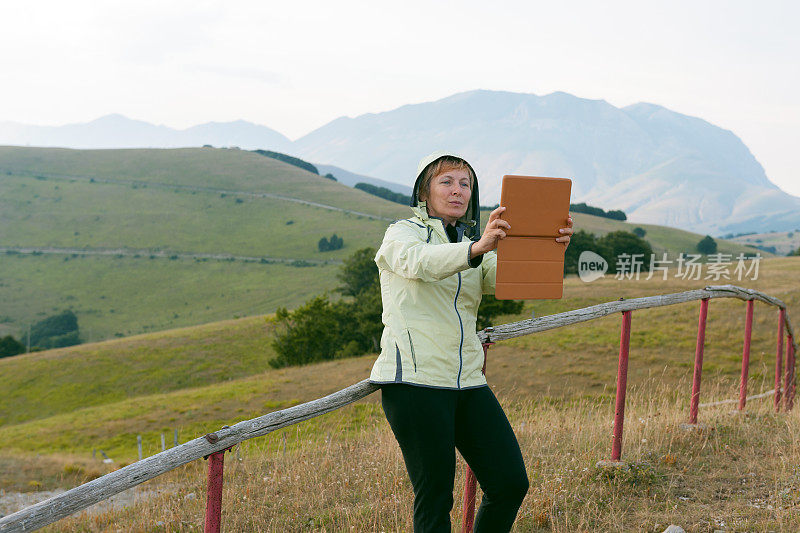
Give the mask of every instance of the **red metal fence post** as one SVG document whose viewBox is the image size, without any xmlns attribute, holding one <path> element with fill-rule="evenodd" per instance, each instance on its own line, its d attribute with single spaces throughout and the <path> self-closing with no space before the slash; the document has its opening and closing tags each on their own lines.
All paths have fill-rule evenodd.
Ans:
<svg viewBox="0 0 800 533">
<path fill-rule="evenodd" d="M 775 384 L 774 405 L 776 413 L 780 411 L 781 399 L 781 385 L 783 356 L 783 341 L 784 331 L 785 309 L 781 308 L 779 311 L 779 315 L 778 334 L 776 355 L 775 376 Z"/>
<path fill-rule="evenodd" d="M 793 406 L 794 390 L 795 353 L 794 351 L 793 336 L 789 334 L 787 337 L 787 363 L 785 375 L 784 394 L 785 409 L 787 412 L 792 410 Z"/>
<path fill-rule="evenodd" d="M 754 300 L 748 300 L 746 307 L 746 314 L 745 333 L 743 353 L 740 384 L 740 393 L 738 409 L 743 410 L 746 404 L 747 386 L 749 368 L 750 350 L 752 327 Z"/>
<path fill-rule="evenodd" d="M 473 531 L 474 517 L 474 512 L 476 499 L 477 481 L 474 473 L 467 464 L 464 494 L 462 508 L 462 533 L 469 533 Z M 481 373 L 485 374 L 488 351 L 488 348 L 494 343 L 487 342 L 482 344 L 484 355 L 484 362 Z"/>
<path fill-rule="evenodd" d="M 619 461 L 621 456 L 621 447 L 624 419 L 624 413 L 626 393 L 631 323 L 631 310 L 626 311 L 622 311 L 623 319 L 621 328 L 620 341 L 616 395 L 615 406 L 615 415 L 613 431 L 611 461 Z"/>
<path fill-rule="evenodd" d="M 223 480 L 224 460 L 225 450 L 211 454 L 208 458 L 208 489 L 204 533 L 219 533 L 221 530 L 221 511 Z"/>
<path fill-rule="evenodd" d="M 692 391 L 690 402 L 690 424 L 697 424 L 698 409 L 703 359 L 704 343 L 708 304 L 708 298 L 702 298 L 701 303 L 700 315 L 699 317 L 695 359 L 693 376 Z"/>
</svg>

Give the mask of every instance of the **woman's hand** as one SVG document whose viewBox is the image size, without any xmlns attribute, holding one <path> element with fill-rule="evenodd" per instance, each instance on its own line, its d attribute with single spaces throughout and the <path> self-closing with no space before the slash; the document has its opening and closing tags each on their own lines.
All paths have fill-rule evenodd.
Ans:
<svg viewBox="0 0 800 533">
<path fill-rule="evenodd" d="M 507 209 L 501 205 L 490 213 L 489 220 L 480 239 L 473 244 L 471 250 L 470 259 L 490 251 L 496 249 L 499 241 L 506 237 L 506 231 L 511 229 L 510 223 L 498 217 Z"/>
<path fill-rule="evenodd" d="M 559 233 L 564 234 L 560 237 L 556 238 L 556 242 L 561 242 L 565 243 L 565 250 L 568 246 L 570 241 L 570 235 L 574 234 L 572 228 L 573 224 L 573 220 L 571 216 L 568 216 L 567 222 L 568 226 L 564 228 L 559 228 Z"/>
</svg>

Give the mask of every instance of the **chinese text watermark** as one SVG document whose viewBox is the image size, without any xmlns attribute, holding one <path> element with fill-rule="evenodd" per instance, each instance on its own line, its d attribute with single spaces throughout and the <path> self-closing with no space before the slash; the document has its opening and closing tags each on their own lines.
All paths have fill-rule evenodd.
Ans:
<svg viewBox="0 0 800 533">
<path fill-rule="evenodd" d="M 759 252 L 752 256 L 741 253 L 734 259 L 732 254 L 717 253 L 708 255 L 705 263 L 699 262 L 703 255 L 681 253 L 676 260 L 667 260 L 667 253 L 663 253 L 661 259 L 656 259 L 656 254 L 650 254 L 649 262 L 645 263 L 644 254 L 630 254 L 624 253 L 617 256 L 615 266 L 616 273 L 614 277 L 618 280 L 633 279 L 639 280 L 645 265 L 647 265 L 647 276 L 643 279 L 648 280 L 660 273 L 663 280 L 667 279 L 670 266 L 674 270 L 673 277 L 688 280 L 698 280 L 702 279 L 716 281 L 722 279 L 731 280 L 733 275 L 739 281 L 746 279 L 757 280 L 761 256 Z M 585 251 L 580 254 L 578 262 L 578 273 L 581 280 L 589 282 L 602 277 L 608 269 L 608 263 L 600 255 L 590 251 Z M 702 275 L 704 266 L 707 274 Z"/>
</svg>

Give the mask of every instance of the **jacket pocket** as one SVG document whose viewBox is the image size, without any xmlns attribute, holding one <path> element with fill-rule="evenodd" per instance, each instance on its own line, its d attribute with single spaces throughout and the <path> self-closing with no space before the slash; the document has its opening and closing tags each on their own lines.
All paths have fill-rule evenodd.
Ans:
<svg viewBox="0 0 800 533">
<path fill-rule="evenodd" d="M 412 339 L 409 330 L 406 330 L 408 336 L 411 353 L 414 366 L 415 374 L 417 371 L 417 366 L 414 348 Z"/>
</svg>

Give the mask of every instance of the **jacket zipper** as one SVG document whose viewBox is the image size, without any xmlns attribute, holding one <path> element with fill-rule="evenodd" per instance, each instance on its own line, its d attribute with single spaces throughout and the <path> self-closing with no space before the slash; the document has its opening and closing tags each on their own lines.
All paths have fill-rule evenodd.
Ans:
<svg viewBox="0 0 800 533">
<path fill-rule="evenodd" d="M 415 374 L 417 371 L 417 367 L 416 362 L 415 353 L 412 340 L 410 334 L 410 333 L 407 329 L 407 333 L 409 340 L 411 351 L 412 358 L 414 366 Z"/>
<path fill-rule="evenodd" d="M 463 362 L 463 355 L 462 357 L 464 334 L 463 325 L 460 314 L 457 308 L 457 299 L 460 293 L 460 289 L 462 284 L 462 279 L 460 271 L 458 274 L 458 286 L 456 294 L 454 300 L 454 308 L 459 320 L 460 330 L 461 333 L 459 351 L 459 368 L 457 380 L 457 388 L 460 388 L 460 377 L 462 372 Z"/>
</svg>

